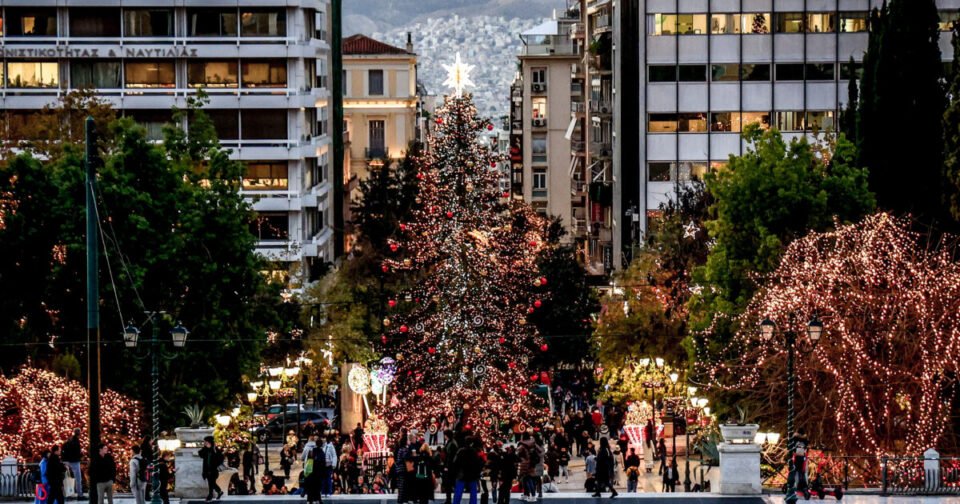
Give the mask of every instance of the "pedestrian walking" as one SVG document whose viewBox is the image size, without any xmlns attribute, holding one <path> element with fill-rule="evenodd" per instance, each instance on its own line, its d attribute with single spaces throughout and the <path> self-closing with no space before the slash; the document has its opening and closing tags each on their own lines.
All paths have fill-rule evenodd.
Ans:
<svg viewBox="0 0 960 504">
<path fill-rule="evenodd" d="M 198 453 L 202 461 L 201 476 L 207 482 L 208 488 L 208 494 L 205 500 L 209 502 L 213 500 L 213 494 L 217 493 L 217 501 L 222 497 L 223 493 L 218 485 L 217 480 L 219 476 L 219 467 L 224 462 L 224 457 L 221 451 L 215 446 L 215 442 L 213 436 L 205 436 L 203 442 L 203 446 Z"/>
<path fill-rule="evenodd" d="M 35 490 L 35 504 L 46 504 L 49 496 L 49 486 L 47 483 L 46 469 L 50 454 L 50 450 L 46 449 L 42 451 L 41 456 L 36 469 L 33 473 L 34 484 L 36 485 Z"/>
<path fill-rule="evenodd" d="M 536 467 L 540 462 L 539 454 L 532 436 L 528 433 L 524 433 L 521 442 L 517 451 L 517 455 L 519 459 L 519 466 L 518 475 L 523 493 L 523 500 L 535 500 L 536 490 L 536 486 L 534 480 L 536 473 Z"/>
<path fill-rule="evenodd" d="M 147 462 L 141 454 L 141 446 L 135 445 L 132 447 L 133 455 L 129 462 L 129 477 L 131 493 L 135 499 L 136 504 L 145 504 L 145 495 L 147 483 Z"/>
<path fill-rule="evenodd" d="M 61 451 L 61 455 L 64 463 L 69 468 L 71 475 L 74 479 L 74 487 L 77 499 L 83 499 L 82 487 L 83 479 L 81 468 L 81 463 L 83 455 L 82 450 L 82 444 L 80 440 L 81 429 L 75 428 L 71 437 L 64 443 Z"/>
<path fill-rule="evenodd" d="M 155 461 L 154 443 L 151 434 L 146 434 L 140 445 L 140 454 L 148 466 Z M 150 501 L 151 487 L 149 480 L 145 486 L 144 499 Z"/>
<path fill-rule="evenodd" d="M 676 485 L 679 481 L 679 479 L 676 460 L 674 459 L 669 466 L 664 469 L 663 476 L 663 491 L 668 492 L 675 492 Z"/>
<path fill-rule="evenodd" d="M 107 445 L 101 443 L 98 447 L 98 453 L 91 460 L 91 464 L 89 478 L 92 487 L 96 489 L 98 504 L 103 504 L 105 496 L 109 504 L 113 504 L 113 499 L 114 487 L 116 476 L 116 462 Z"/>
<path fill-rule="evenodd" d="M 154 470 L 157 474 L 158 486 L 156 490 L 160 496 L 163 504 L 169 504 L 169 494 L 168 492 L 169 482 L 174 471 L 170 466 L 168 460 L 171 456 L 169 453 L 162 453 Z"/>
<path fill-rule="evenodd" d="M 637 466 L 630 466 L 626 468 L 627 486 L 627 493 L 633 493 L 637 492 L 638 483 L 640 474 L 639 467 Z"/>
<path fill-rule="evenodd" d="M 613 453 L 609 445 L 609 440 L 605 437 L 601 437 L 599 441 L 599 448 L 596 457 L 596 489 L 593 495 L 595 497 L 601 497 L 601 493 L 609 488 L 611 492 L 611 498 L 615 498 L 618 494 L 612 483 L 615 462 Z"/>
<path fill-rule="evenodd" d="M 483 462 L 478 453 L 480 442 L 475 438 L 469 437 L 465 439 L 464 447 L 460 448 L 456 456 L 454 463 L 454 469 L 456 476 L 456 483 L 453 504 L 460 504 L 465 490 L 469 490 L 470 494 L 470 504 L 478 504 L 478 485 L 483 466 Z"/>
<path fill-rule="evenodd" d="M 324 464 L 322 471 L 321 491 L 322 495 L 331 495 L 333 492 L 333 474 L 337 466 L 337 456 L 335 444 L 336 436 L 331 433 L 321 448 L 324 459 Z"/>
<path fill-rule="evenodd" d="M 570 471 L 568 467 L 570 460 L 570 454 L 567 447 L 561 447 L 558 455 L 559 475 L 563 477 L 563 481 L 565 484 L 569 482 L 569 477 Z"/>
<path fill-rule="evenodd" d="M 455 481 L 454 462 L 457 454 L 460 448 L 451 429 L 444 430 L 444 438 L 446 441 L 443 451 L 443 468 L 442 483 L 445 496 L 444 504 L 451 504 L 451 500 L 452 494 L 455 488 Z"/>
<path fill-rule="evenodd" d="M 47 504 L 65 504 L 64 483 L 66 472 L 66 468 L 60 457 L 60 447 L 55 445 L 51 449 L 47 461 L 45 475 L 46 473 L 46 481 L 48 488 L 48 493 Z"/>
<path fill-rule="evenodd" d="M 280 464 L 283 470 L 285 479 L 289 480 L 292 466 L 294 462 L 295 456 L 293 447 L 289 444 L 283 445 L 280 455 Z"/>
<path fill-rule="evenodd" d="M 660 465 L 658 470 L 658 474 L 662 474 L 666 466 L 667 462 L 667 449 L 665 444 L 665 440 L 661 438 L 657 450 L 657 456 L 660 461 Z"/>
<path fill-rule="evenodd" d="M 244 447 L 241 457 L 241 462 L 243 473 L 243 479 L 248 482 L 248 489 L 250 494 L 256 494 L 256 484 L 255 486 L 257 467 L 258 467 L 254 450 L 255 444 L 252 442 L 247 442 Z"/>
</svg>

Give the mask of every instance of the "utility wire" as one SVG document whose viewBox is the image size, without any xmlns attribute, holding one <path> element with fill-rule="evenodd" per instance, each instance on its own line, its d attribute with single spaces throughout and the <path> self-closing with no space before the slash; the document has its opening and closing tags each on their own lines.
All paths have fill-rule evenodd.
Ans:
<svg viewBox="0 0 960 504">
<path fill-rule="evenodd" d="M 113 293 L 117 307 L 118 313 L 120 317 L 121 333 L 123 330 L 123 321 L 125 320 L 122 314 L 121 306 L 109 256 L 109 251 L 106 240 L 102 240 L 103 249 Z M 96 215 L 97 224 L 100 231 L 100 235 L 104 237 L 104 232 L 97 202 L 97 197 L 92 198 Z M 89 190 L 93 190 L 94 185 L 92 182 Z"/>
<path fill-rule="evenodd" d="M 116 233 L 113 227 L 109 209 L 105 199 L 101 193 L 97 192 L 103 204 L 107 219 L 108 225 L 111 231 L 110 239 L 116 249 L 123 268 L 130 280 L 131 287 L 134 292 L 138 302 L 140 305 L 142 310 L 147 311 L 146 307 L 133 280 L 133 277 L 125 260 L 122 252 L 119 246 L 119 242 L 116 237 Z M 101 235 L 106 239 L 106 235 L 101 231 Z"/>
</svg>

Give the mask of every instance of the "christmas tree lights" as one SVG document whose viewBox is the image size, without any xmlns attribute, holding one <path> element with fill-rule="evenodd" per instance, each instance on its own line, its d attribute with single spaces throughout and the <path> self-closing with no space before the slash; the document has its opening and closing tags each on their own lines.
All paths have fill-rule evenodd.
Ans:
<svg viewBox="0 0 960 504">
<path fill-rule="evenodd" d="M 504 160 L 477 142 L 480 133 L 491 126 L 479 117 L 469 95 L 448 97 L 436 116 L 436 130 L 431 136 L 426 153 L 416 160 L 421 187 L 412 221 L 400 224 L 400 234 L 389 246 L 393 257 L 382 264 L 383 272 L 414 279 L 413 287 L 390 302 L 382 339 L 384 354 L 396 357 L 396 375 L 391 391 L 394 396 L 383 412 L 393 432 L 403 427 L 424 432 L 431 417 L 442 418 L 449 412 L 459 415 L 459 426 L 488 438 L 502 422 L 518 421 L 530 425 L 541 421 L 545 412 L 529 392 L 533 372 L 528 368 L 532 355 L 548 349 L 526 317 L 549 302 L 544 278 L 537 272 L 536 257 L 546 245 L 546 221 L 521 202 L 506 202 L 500 189 L 498 163 Z"/>
</svg>

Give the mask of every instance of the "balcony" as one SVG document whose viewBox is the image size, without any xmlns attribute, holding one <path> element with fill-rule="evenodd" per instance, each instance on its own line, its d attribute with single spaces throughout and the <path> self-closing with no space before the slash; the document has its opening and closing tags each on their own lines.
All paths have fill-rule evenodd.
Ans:
<svg viewBox="0 0 960 504">
<path fill-rule="evenodd" d="M 586 221 L 583 219 L 575 217 L 571 219 L 571 223 L 570 227 L 572 233 L 579 237 L 585 236 L 586 232 Z"/>
<path fill-rule="evenodd" d="M 584 76 L 584 69 L 582 63 L 571 63 L 571 79 L 582 79 Z"/>
<path fill-rule="evenodd" d="M 578 140 L 571 140 L 571 150 L 575 153 L 581 153 L 581 154 L 585 152 L 585 148 L 586 146 L 584 141 Z"/>
<path fill-rule="evenodd" d="M 571 112 L 575 114 L 582 115 L 586 112 L 586 107 L 585 103 L 581 102 L 571 102 Z"/>
<path fill-rule="evenodd" d="M 571 192 L 579 194 L 586 193 L 587 189 L 587 185 L 586 181 L 573 179 L 571 181 Z"/>
<path fill-rule="evenodd" d="M 534 128 L 546 128 L 547 126 L 547 119 L 545 118 L 533 118 L 531 121 L 531 126 Z"/>
<path fill-rule="evenodd" d="M 607 142 L 591 142 L 591 154 L 598 158 L 610 158 L 612 155 L 611 143 Z"/>
<path fill-rule="evenodd" d="M 610 114 L 612 110 L 611 104 L 609 100 L 591 100 L 590 105 L 591 112 L 599 114 Z"/>
<path fill-rule="evenodd" d="M 513 120 L 515 121 L 511 121 L 511 131 L 516 132 L 521 132 L 523 128 L 522 125 L 522 121 L 518 120 Z"/>
<path fill-rule="evenodd" d="M 596 33 L 601 33 L 608 32 L 612 29 L 611 18 L 609 14 L 596 15 L 595 19 L 594 28 Z"/>
<path fill-rule="evenodd" d="M 389 157 L 386 147 L 368 147 L 364 149 L 364 160 L 388 159 Z"/>
<path fill-rule="evenodd" d="M 569 39 L 564 40 L 557 36 L 553 36 L 557 38 L 551 42 L 539 44 L 530 44 L 524 45 L 521 55 L 526 56 L 575 55 L 581 55 L 580 46 L 574 43 Z"/>
<path fill-rule="evenodd" d="M 535 82 L 531 84 L 531 94 L 543 94 L 547 92 L 547 83 L 542 83 Z"/>
</svg>

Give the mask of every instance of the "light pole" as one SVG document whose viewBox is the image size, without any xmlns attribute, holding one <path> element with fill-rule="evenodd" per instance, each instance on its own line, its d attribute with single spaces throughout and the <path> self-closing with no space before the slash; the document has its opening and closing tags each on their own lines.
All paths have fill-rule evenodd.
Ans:
<svg viewBox="0 0 960 504">
<path fill-rule="evenodd" d="M 159 322 L 155 317 L 165 312 L 147 312 L 148 318 L 147 322 L 152 325 L 151 338 L 145 342 L 150 344 L 149 353 L 151 361 L 151 442 L 156 443 L 159 437 L 159 358 L 162 350 L 160 346 L 162 342 L 159 337 Z M 151 462 L 151 468 L 152 480 L 151 485 L 153 494 L 150 504 L 163 504 L 159 490 L 160 482 L 156 469 L 160 456 L 158 443 L 157 449 Z M 130 323 L 124 330 L 123 337 L 125 346 L 130 349 L 137 347 L 140 331 Z M 170 332 L 174 347 L 182 348 L 185 344 L 189 331 L 178 323 Z"/>
<path fill-rule="evenodd" d="M 690 492 L 690 468 L 689 461 L 691 452 L 690 451 L 690 442 L 688 416 L 687 401 L 689 401 L 695 408 L 697 399 L 696 397 L 691 398 L 692 395 L 696 393 L 697 388 L 692 386 L 687 386 L 687 399 L 684 403 L 683 419 L 685 435 L 685 465 L 684 492 Z"/>
<path fill-rule="evenodd" d="M 794 432 L 795 413 L 794 408 L 795 374 L 794 367 L 794 358 L 797 345 L 797 333 L 792 328 L 794 324 L 795 316 L 792 312 L 789 316 L 789 327 L 784 331 L 785 343 L 787 350 L 787 375 L 788 382 L 787 391 L 788 413 L 787 420 L 788 462 L 789 472 L 785 492 L 785 502 L 794 504 L 797 500 L 795 488 L 795 483 L 797 476 L 797 468 L 794 462 L 796 443 Z M 807 331 L 808 339 L 802 342 L 799 348 L 802 353 L 811 353 L 819 340 L 823 329 L 823 323 L 815 316 L 807 323 Z M 761 337 L 764 342 L 768 342 L 772 339 L 777 326 L 771 319 L 766 319 L 761 322 Z"/>
</svg>

